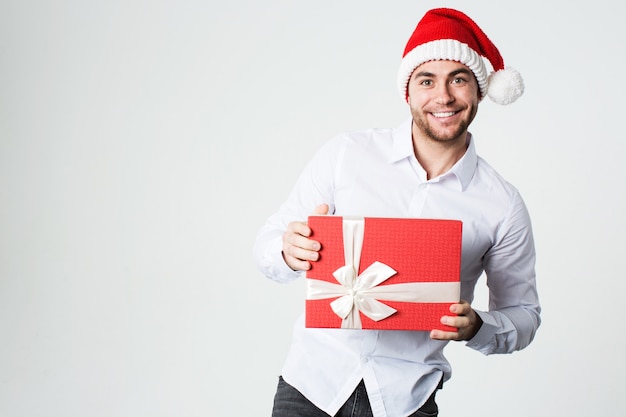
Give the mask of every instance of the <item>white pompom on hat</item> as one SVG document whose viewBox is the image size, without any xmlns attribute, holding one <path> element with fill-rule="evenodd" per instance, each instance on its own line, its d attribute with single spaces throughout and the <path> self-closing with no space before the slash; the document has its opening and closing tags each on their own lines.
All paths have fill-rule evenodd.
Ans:
<svg viewBox="0 0 626 417">
<path fill-rule="evenodd" d="M 438 8 L 428 11 L 421 19 L 406 45 L 398 73 L 398 89 L 404 100 L 408 99 L 408 93 L 407 89 L 410 76 L 417 67 L 423 63 L 434 60 L 452 60 L 460 62 L 470 68 L 476 77 L 482 97 L 489 96 L 492 101 L 504 105 L 512 103 L 524 93 L 524 84 L 521 76 L 518 71 L 510 67 L 505 67 L 502 57 L 493 43 L 471 18 L 459 11 L 447 8 Z M 492 74 L 488 74 L 484 59 L 488 60 L 493 70 Z"/>
</svg>

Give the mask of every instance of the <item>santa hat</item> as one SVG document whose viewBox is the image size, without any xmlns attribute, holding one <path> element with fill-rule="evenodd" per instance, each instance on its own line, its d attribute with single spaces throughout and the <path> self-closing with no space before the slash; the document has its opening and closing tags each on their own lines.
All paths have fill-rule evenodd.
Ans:
<svg viewBox="0 0 626 417">
<path fill-rule="evenodd" d="M 406 100 L 408 96 L 407 88 L 409 79 L 415 68 L 425 62 L 435 60 L 452 60 L 460 62 L 472 70 L 477 80 L 483 98 L 486 94 L 495 102 L 499 104 L 508 104 L 513 102 L 523 94 L 524 86 L 521 76 L 515 69 L 505 66 L 499 51 L 486 35 L 471 18 L 459 11 L 447 8 L 439 8 L 428 11 L 421 19 L 406 45 L 398 74 L 398 86 L 401 96 Z M 488 74 L 484 59 L 488 60 L 494 72 Z"/>
</svg>

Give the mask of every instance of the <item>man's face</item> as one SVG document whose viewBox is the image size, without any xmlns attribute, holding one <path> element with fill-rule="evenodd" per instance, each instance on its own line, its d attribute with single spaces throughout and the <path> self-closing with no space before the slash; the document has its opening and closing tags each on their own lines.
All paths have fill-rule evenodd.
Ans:
<svg viewBox="0 0 626 417">
<path fill-rule="evenodd" d="M 467 66 L 455 61 L 439 60 L 424 63 L 415 69 L 409 80 L 408 87 L 408 100 L 417 134 L 435 141 L 450 144 L 457 141 L 464 141 L 469 126 L 476 115 L 479 99 L 479 90 L 477 82 L 471 70 Z"/>
</svg>

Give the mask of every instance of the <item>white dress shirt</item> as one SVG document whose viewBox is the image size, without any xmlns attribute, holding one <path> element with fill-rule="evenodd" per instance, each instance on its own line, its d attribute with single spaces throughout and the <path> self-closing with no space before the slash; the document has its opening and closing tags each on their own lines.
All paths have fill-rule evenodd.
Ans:
<svg viewBox="0 0 626 417">
<path fill-rule="evenodd" d="M 279 282 L 287 282 L 304 276 L 303 271 L 293 272 L 282 259 L 282 235 L 290 221 L 305 221 L 315 207 L 323 203 L 330 204 L 331 214 L 348 216 L 457 219 L 463 222 L 461 274 L 461 299 L 471 302 L 476 282 L 484 270 L 490 295 L 488 312 L 477 311 L 484 323 L 468 346 L 485 354 L 512 352 L 524 348 L 531 342 L 540 323 L 540 309 L 535 282 L 535 252 L 529 215 L 519 192 L 476 154 L 474 139 L 468 134 L 468 147 L 464 156 L 445 174 L 429 180 L 414 154 L 410 119 L 395 129 L 371 129 L 339 135 L 323 146 L 305 168 L 288 198 L 259 231 L 254 250 L 259 269 L 268 277 Z M 295 325 L 292 344 L 282 371 L 283 378 L 327 414 L 334 415 L 347 399 L 361 380 L 365 382 L 374 417 L 404 417 L 416 411 L 436 388 L 442 376 L 447 380 L 452 372 L 443 352 L 446 342 L 431 340 L 428 332 L 305 328 L 303 315 Z"/>
</svg>

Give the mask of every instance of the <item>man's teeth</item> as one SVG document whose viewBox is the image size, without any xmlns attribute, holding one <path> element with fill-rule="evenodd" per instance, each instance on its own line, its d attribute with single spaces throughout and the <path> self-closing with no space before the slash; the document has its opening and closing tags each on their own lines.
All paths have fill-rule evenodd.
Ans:
<svg viewBox="0 0 626 417">
<path fill-rule="evenodd" d="M 431 113 L 436 117 L 449 117 L 455 114 L 455 112 L 439 112 L 435 113 Z"/>
</svg>

